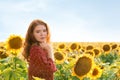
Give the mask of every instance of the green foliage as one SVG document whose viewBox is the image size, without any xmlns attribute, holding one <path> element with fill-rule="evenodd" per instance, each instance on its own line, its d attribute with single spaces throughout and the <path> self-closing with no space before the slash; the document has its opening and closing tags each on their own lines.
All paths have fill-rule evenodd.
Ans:
<svg viewBox="0 0 120 80">
<path fill-rule="evenodd" d="M 72 70 L 71 70 L 74 64 L 74 61 L 70 61 L 72 62 L 65 62 L 62 64 L 58 64 L 56 65 L 58 70 L 57 71 L 55 74 L 55 80 L 79 80 L 77 77 L 73 76 L 72 75 Z"/>
<path fill-rule="evenodd" d="M 103 53 L 100 57 L 95 59 L 96 64 L 100 66 L 102 66 L 103 71 L 101 77 L 97 80 L 115 80 L 119 78 L 116 76 L 117 73 L 120 69 L 119 65 L 120 67 L 120 55 L 119 54 L 115 52 L 110 52 L 112 53 L 106 54 Z"/>
<path fill-rule="evenodd" d="M 27 65 L 25 61 L 23 61 L 17 57 L 15 56 L 11 56 L 13 57 L 8 57 L 4 59 L 1 59 L 0 62 L 0 72 L 1 70 L 0 76 L 0 80 L 26 80 L 27 78 L 27 66 L 25 65 Z"/>
<path fill-rule="evenodd" d="M 114 61 L 115 60 L 118 58 L 118 53 L 113 53 L 105 54 L 103 53 L 100 57 L 100 58 L 103 63 L 107 63 L 112 64 Z"/>
</svg>

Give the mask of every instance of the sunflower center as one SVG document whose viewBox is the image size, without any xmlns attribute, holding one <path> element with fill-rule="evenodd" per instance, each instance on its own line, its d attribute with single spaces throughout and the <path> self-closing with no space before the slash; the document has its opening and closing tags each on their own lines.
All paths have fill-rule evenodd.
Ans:
<svg viewBox="0 0 120 80">
<path fill-rule="evenodd" d="M 73 43 L 70 48 L 73 50 L 75 50 L 77 48 L 77 44 Z"/>
<path fill-rule="evenodd" d="M 110 50 L 110 46 L 108 45 L 104 45 L 103 48 L 104 51 L 109 51 Z"/>
<path fill-rule="evenodd" d="M 117 48 L 117 44 L 113 44 L 115 45 L 112 45 L 112 49 L 116 49 Z"/>
<path fill-rule="evenodd" d="M 22 47 L 22 39 L 20 37 L 16 37 L 12 39 L 9 41 L 10 48 L 14 49 L 18 49 Z"/>
<path fill-rule="evenodd" d="M 92 73 L 93 77 L 94 76 L 98 75 L 98 69 L 95 68 Z"/>
<path fill-rule="evenodd" d="M 78 76 L 82 76 L 88 73 L 90 70 L 92 66 L 92 60 L 89 58 L 85 56 L 84 56 L 80 58 L 79 58 L 77 62 L 76 63 L 74 70 L 75 72 Z"/>
<path fill-rule="evenodd" d="M 55 52 L 57 53 L 54 53 L 55 58 L 58 60 L 62 60 L 63 59 L 63 55 L 59 52 Z"/>
<path fill-rule="evenodd" d="M 59 45 L 60 50 L 61 49 L 64 49 L 66 47 L 64 46 L 66 45 L 63 44 Z"/>
<path fill-rule="evenodd" d="M 96 56 L 97 55 L 99 54 L 99 50 L 95 49 L 93 50 Z"/>
<path fill-rule="evenodd" d="M 93 48 L 94 47 L 90 45 L 88 46 L 87 46 L 86 50 L 92 50 Z"/>
</svg>

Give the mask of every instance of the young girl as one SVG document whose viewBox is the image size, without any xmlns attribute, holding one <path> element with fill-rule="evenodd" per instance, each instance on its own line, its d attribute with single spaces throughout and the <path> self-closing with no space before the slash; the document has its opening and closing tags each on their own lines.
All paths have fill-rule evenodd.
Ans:
<svg viewBox="0 0 120 80">
<path fill-rule="evenodd" d="M 50 43 L 50 34 L 49 29 L 47 24 L 41 20 L 35 20 L 30 23 L 32 24 L 30 24 L 26 35 L 24 48 L 23 55 L 27 60 L 29 64 L 28 71 L 28 80 L 33 80 L 33 77 L 37 77 L 42 78 L 46 80 L 53 80 L 53 73 L 57 70 L 55 65 L 53 61 L 54 59 L 53 60 L 53 55 L 51 47 L 49 43 Z"/>
</svg>

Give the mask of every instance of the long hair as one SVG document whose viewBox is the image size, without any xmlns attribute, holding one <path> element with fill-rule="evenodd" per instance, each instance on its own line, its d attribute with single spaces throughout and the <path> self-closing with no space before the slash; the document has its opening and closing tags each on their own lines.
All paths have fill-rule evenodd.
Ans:
<svg viewBox="0 0 120 80">
<path fill-rule="evenodd" d="M 35 19 L 37 20 L 33 20 L 30 24 L 27 31 L 24 44 L 24 47 L 22 55 L 24 56 L 24 58 L 28 60 L 29 54 L 30 49 L 32 44 L 37 43 L 38 45 L 38 42 L 35 38 L 33 34 L 33 32 L 36 26 L 39 25 L 44 25 L 46 27 L 47 33 L 47 38 L 46 42 L 49 43 L 50 43 L 50 33 L 47 23 L 46 23 L 41 20 Z"/>
</svg>

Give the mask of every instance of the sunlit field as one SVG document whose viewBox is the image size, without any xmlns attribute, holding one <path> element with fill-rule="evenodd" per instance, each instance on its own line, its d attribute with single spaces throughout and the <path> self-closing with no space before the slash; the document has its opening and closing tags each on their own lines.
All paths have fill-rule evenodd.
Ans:
<svg viewBox="0 0 120 80">
<path fill-rule="evenodd" d="M 57 70 L 54 74 L 54 80 L 120 80 L 120 42 L 52 42 L 51 44 L 53 48 L 54 57 L 56 66 L 57 66 Z M 23 44 L 24 38 L 20 37 L 22 36 L 15 35 L 11 35 L 6 41 L 0 42 L 0 80 L 26 80 L 28 79 L 27 72 L 28 64 L 21 54 L 23 48 Z M 36 80 L 45 80 L 35 77 L 33 78 Z"/>
</svg>

